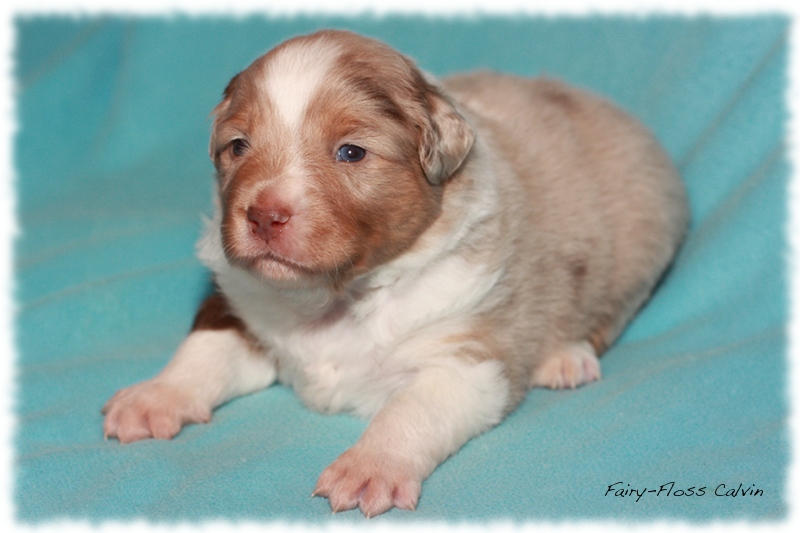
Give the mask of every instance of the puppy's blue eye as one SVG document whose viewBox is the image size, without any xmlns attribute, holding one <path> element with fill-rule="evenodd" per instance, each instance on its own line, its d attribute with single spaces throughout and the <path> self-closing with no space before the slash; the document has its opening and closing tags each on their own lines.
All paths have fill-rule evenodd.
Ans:
<svg viewBox="0 0 800 533">
<path fill-rule="evenodd" d="M 248 146 L 246 141 L 242 139 L 234 139 L 230 144 L 232 154 L 236 157 L 239 157 L 245 154 Z"/>
<path fill-rule="evenodd" d="M 366 154 L 366 150 L 358 146 L 354 145 L 344 145 L 340 147 L 337 153 L 337 160 L 347 162 L 356 162 L 362 160 Z"/>
</svg>

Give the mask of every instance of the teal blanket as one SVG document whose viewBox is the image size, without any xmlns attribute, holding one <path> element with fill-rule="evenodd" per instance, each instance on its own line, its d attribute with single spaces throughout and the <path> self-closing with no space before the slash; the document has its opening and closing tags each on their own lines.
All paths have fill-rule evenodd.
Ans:
<svg viewBox="0 0 800 533">
<path fill-rule="evenodd" d="M 15 248 L 16 417 L 14 502 L 18 521 L 35 524 L 58 519 L 181 521 L 216 519 L 299 522 L 320 524 L 362 522 L 357 511 L 331 516 L 327 500 L 309 498 L 319 473 L 358 438 L 366 422 L 347 416 L 326 416 L 305 410 L 289 389 L 279 386 L 230 402 L 216 412 L 212 424 L 187 427 L 174 441 L 145 441 L 127 445 L 103 440 L 101 406 L 119 388 L 149 377 L 161 369 L 188 330 L 195 309 L 208 289 L 209 277 L 192 253 L 204 213 L 209 213 L 213 170 L 206 154 L 211 112 L 228 80 L 262 52 L 286 38 L 323 27 L 349 28 L 385 40 L 437 75 L 478 68 L 559 77 L 612 98 L 651 127 L 678 164 L 688 187 L 693 220 L 689 237 L 654 298 L 602 360 L 603 381 L 571 391 L 537 390 L 498 428 L 471 441 L 427 480 L 416 513 L 394 510 L 374 520 L 387 522 L 585 519 L 778 520 L 787 516 L 786 474 L 788 461 L 786 221 L 789 171 L 785 149 L 788 19 L 778 16 L 734 18 L 421 18 L 342 19 L 78 18 L 37 17 L 16 19 L 15 74 L 18 129 L 14 147 L 20 235 Z"/>
</svg>

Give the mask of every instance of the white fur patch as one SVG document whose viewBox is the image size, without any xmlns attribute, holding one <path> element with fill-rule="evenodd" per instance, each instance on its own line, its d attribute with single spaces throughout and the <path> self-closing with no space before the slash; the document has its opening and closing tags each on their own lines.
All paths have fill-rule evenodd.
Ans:
<svg viewBox="0 0 800 533">
<path fill-rule="evenodd" d="M 104 431 L 106 438 L 113 437 L 124 443 L 147 438 L 169 439 L 175 436 L 185 424 L 209 422 L 213 409 L 231 399 L 264 388 L 274 381 L 276 372 L 273 364 L 265 355 L 254 350 L 248 341 L 233 330 L 198 330 L 192 332 L 182 343 L 170 363 L 155 377 L 118 391 L 104 407 L 105 416 Z"/>
<path fill-rule="evenodd" d="M 266 75 L 265 88 L 279 115 L 286 125 L 293 131 L 299 128 L 307 106 L 312 96 L 340 53 L 338 46 L 324 39 L 314 41 L 282 49 L 271 61 Z"/>
<path fill-rule="evenodd" d="M 509 396 L 509 384 L 503 372 L 503 364 L 495 359 L 476 362 L 465 360 L 458 357 L 447 357 L 419 371 L 411 383 L 394 397 L 381 414 L 383 424 L 371 430 L 390 447 L 403 441 L 408 448 L 393 450 L 414 459 L 431 461 L 427 465 L 430 470 L 457 450 L 468 440 L 500 422 L 505 412 Z M 435 344 L 428 347 L 434 352 L 437 348 Z"/>
<path fill-rule="evenodd" d="M 273 363 L 263 354 L 255 352 L 244 338 L 234 330 L 194 330 L 181 344 L 174 357 L 157 378 L 163 381 L 187 386 L 192 390 L 203 395 L 210 406 L 215 407 L 230 399 L 262 389 L 274 382 L 276 373 Z"/>
<path fill-rule="evenodd" d="M 567 388 L 574 388 L 583 384 L 600 379 L 601 375 L 600 364 L 595 351 L 591 344 L 585 341 L 567 344 L 549 356 L 532 374 L 531 385 L 556 389 Z"/>
</svg>

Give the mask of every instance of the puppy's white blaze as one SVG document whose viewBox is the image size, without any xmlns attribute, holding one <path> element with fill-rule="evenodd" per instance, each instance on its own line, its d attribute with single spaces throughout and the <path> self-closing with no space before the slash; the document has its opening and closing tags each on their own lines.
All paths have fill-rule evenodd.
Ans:
<svg viewBox="0 0 800 533">
<path fill-rule="evenodd" d="M 281 118 L 292 131 L 298 129 L 310 100 L 340 53 L 339 46 L 320 38 L 315 41 L 284 48 L 272 59 L 266 72 L 265 85 L 268 95 Z"/>
<path fill-rule="evenodd" d="M 314 182 L 311 175 L 310 177 L 307 164 L 296 154 L 300 151 L 298 149 L 290 162 L 284 170 L 282 179 L 279 184 L 280 196 L 281 200 L 291 207 L 295 215 L 303 213 L 308 208 L 310 195 L 309 190 L 309 184 Z"/>
<path fill-rule="evenodd" d="M 178 349 L 174 357 L 157 378 L 161 381 L 184 386 L 198 395 L 198 400 L 213 408 L 235 397 L 262 389 L 273 383 L 276 377 L 276 371 L 273 363 L 262 354 L 254 352 L 247 341 L 234 330 L 196 330 L 189 334 Z"/>
</svg>

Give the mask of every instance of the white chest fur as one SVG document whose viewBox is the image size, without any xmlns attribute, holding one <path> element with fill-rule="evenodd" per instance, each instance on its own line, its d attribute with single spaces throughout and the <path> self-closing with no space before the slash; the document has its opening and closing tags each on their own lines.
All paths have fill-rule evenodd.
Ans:
<svg viewBox="0 0 800 533">
<path fill-rule="evenodd" d="M 435 237 L 428 237 L 425 244 L 370 272 L 367 277 L 352 281 L 343 295 L 334 295 L 327 289 L 277 289 L 247 272 L 231 266 L 225 258 L 220 237 L 221 211 L 215 194 L 215 217 L 207 223 L 205 233 L 198 243 L 198 256 L 215 274 L 216 280 L 235 312 L 262 343 L 275 363 L 279 381 L 291 386 L 309 407 L 324 412 L 350 411 L 361 416 L 372 416 L 419 369 L 435 364 L 439 359 L 433 338 L 464 333 L 470 320 L 502 276 L 502 260 L 492 264 L 468 259 L 459 253 L 462 243 L 475 234 L 474 230 L 494 213 L 497 200 L 494 179 L 487 178 L 468 185 L 474 189 L 445 224 L 451 224 L 450 231 L 434 231 Z"/>
<path fill-rule="evenodd" d="M 232 306 L 254 335 L 267 347 L 268 354 L 276 363 L 279 381 L 292 386 L 309 407 L 326 412 L 350 411 L 361 416 L 371 416 L 421 367 L 435 363 L 437 355 L 418 342 L 434 329 L 438 335 L 461 331 L 467 318 L 496 283 L 502 272 L 488 272 L 485 266 L 472 264 L 457 255 L 446 255 L 419 269 L 408 269 L 407 260 L 399 267 L 391 264 L 358 283 L 343 296 L 334 297 L 326 290 L 277 290 L 245 272 L 208 256 L 201 243 L 201 256 L 215 272 L 217 281 Z"/>
</svg>

